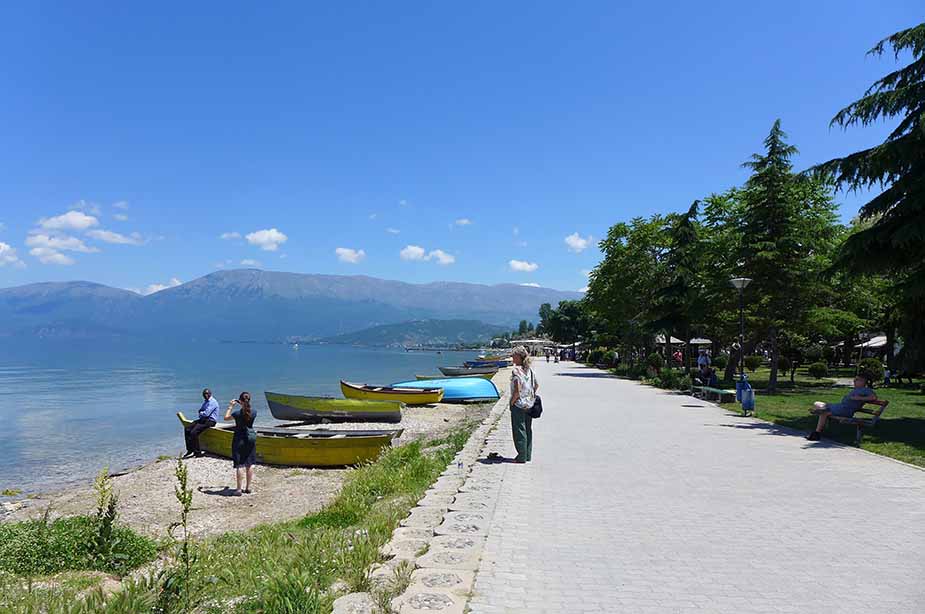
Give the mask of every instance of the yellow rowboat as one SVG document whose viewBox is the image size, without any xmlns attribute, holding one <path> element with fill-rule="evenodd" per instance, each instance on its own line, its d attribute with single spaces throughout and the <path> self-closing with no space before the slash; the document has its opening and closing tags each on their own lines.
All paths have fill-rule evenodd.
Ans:
<svg viewBox="0 0 925 614">
<path fill-rule="evenodd" d="M 275 465 L 324 467 L 353 465 L 377 459 L 382 448 L 391 445 L 392 440 L 400 436 L 403 430 L 373 430 L 340 431 L 327 429 L 303 430 L 284 428 L 257 428 L 256 454 L 258 462 Z M 234 425 L 230 423 L 206 429 L 200 435 L 200 444 L 203 450 L 230 459 Z M 184 428 L 191 422 L 179 411 L 177 415 Z"/>
<path fill-rule="evenodd" d="M 491 380 L 495 372 L 489 373 L 476 374 L 468 375 L 458 375 L 448 376 L 440 374 L 430 375 L 415 375 L 416 380 L 420 381 L 438 379 L 449 379 L 457 377 L 479 377 L 484 379 Z"/>
<path fill-rule="evenodd" d="M 373 386 L 346 382 L 340 381 L 342 393 L 346 398 L 377 401 L 399 401 L 409 405 L 422 405 L 438 403 L 442 400 L 444 393 L 443 388 L 428 388 L 422 389 L 389 387 L 391 386 Z"/>
</svg>

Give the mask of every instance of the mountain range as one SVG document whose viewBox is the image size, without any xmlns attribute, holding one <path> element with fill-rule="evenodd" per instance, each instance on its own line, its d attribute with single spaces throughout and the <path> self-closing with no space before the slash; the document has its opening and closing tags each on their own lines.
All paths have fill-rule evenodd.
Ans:
<svg viewBox="0 0 925 614">
<path fill-rule="evenodd" d="M 511 327 L 494 325 L 475 320 L 442 320 L 431 319 L 404 322 L 393 324 L 385 324 L 323 339 L 321 342 L 368 346 L 413 346 L 428 345 L 449 346 L 490 341 L 494 337 L 510 331 Z"/>
<path fill-rule="evenodd" d="M 383 325 L 420 320 L 472 320 L 510 328 L 523 319 L 536 321 L 539 304 L 579 298 L 579 293 L 510 284 L 490 285 L 450 282 L 415 284 L 368 277 L 289 273 L 244 269 L 218 272 L 145 296 L 133 292 L 85 281 L 37 283 L 0 290 L 0 336 L 81 337 L 142 337 L 271 341 L 297 337 L 315 339 L 330 337 Z"/>
</svg>

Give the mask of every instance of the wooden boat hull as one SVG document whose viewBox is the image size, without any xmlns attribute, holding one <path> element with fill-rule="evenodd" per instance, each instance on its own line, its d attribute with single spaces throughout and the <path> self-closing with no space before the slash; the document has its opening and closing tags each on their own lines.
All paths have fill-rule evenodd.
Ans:
<svg viewBox="0 0 925 614">
<path fill-rule="evenodd" d="M 261 428 L 257 430 L 256 454 L 258 462 L 272 465 L 321 467 L 353 465 L 377 459 L 383 448 L 391 445 L 392 440 L 400 436 L 403 430 L 363 431 L 300 431 L 295 429 Z M 203 450 L 230 459 L 233 434 L 233 425 L 210 427 L 200 434 L 200 444 Z M 184 428 L 190 421 L 179 411 L 177 415 Z"/>
<path fill-rule="evenodd" d="M 326 397 L 315 397 L 264 392 L 271 413 L 277 420 L 312 422 L 401 422 L 402 403 L 393 401 L 368 401 L 352 399 L 338 399 Z"/>
<path fill-rule="evenodd" d="M 460 375 L 454 375 L 450 376 L 444 375 L 415 375 L 416 380 L 421 381 L 441 379 L 446 379 L 466 377 L 476 377 L 489 380 L 493 378 L 495 372 L 491 372 L 482 374 Z"/>
<path fill-rule="evenodd" d="M 442 388 L 431 388 L 419 389 L 409 388 L 397 389 L 385 386 L 381 387 L 357 384 L 341 381 L 342 392 L 346 398 L 373 401 L 396 401 L 411 405 L 422 405 L 438 403 L 442 400 L 444 393 Z"/>
<path fill-rule="evenodd" d="M 448 403 L 483 402 L 495 401 L 500 398 L 500 394 L 492 382 L 479 377 L 458 377 L 456 378 L 447 378 L 436 380 L 414 381 L 406 381 L 393 384 L 394 387 L 423 388 L 436 385 L 440 386 L 444 391 L 443 402 Z"/>
<path fill-rule="evenodd" d="M 498 368 L 494 366 L 485 366 L 481 367 L 439 367 L 439 369 L 444 376 L 461 376 L 484 375 L 493 376 L 498 370 Z"/>
</svg>

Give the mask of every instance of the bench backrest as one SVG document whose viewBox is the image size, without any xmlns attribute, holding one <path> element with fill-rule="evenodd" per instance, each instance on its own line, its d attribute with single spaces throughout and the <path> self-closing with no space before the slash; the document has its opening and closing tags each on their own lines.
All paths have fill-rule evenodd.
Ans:
<svg viewBox="0 0 925 614">
<path fill-rule="evenodd" d="M 880 408 L 876 410 L 872 413 L 872 419 L 871 421 L 873 425 L 879 420 L 883 413 L 889 402 L 888 400 L 879 399 L 877 400 L 869 401 L 865 402 L 865 405 L 876 405 Z"/>
</svg>

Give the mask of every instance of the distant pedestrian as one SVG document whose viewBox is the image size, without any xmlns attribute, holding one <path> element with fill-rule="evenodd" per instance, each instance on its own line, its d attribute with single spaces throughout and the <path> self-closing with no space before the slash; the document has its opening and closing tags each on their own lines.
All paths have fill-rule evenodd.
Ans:
<svg viewBox="0 0 925 614">
<path fill-rule="evenodd" d="M 232 443 L 232 457 L 236 478 L 236 495 L 251 494 L 251 484 L 253 480 L 253 466 L 256 462 L 256 433 L 253 426 L 257 413 L 251 406 L 251 397 L 249 392 L 242 392 L 237 399 L 231 401 L 225 413 L 224 419 L 227 421 L 234 420 L 235 426 Z M 246 483 L 242 492 L 242 481 Z M 235 405 L 240 407 L 233 411 Z"/>
<path fill-rule="evenodd" d="M 532 418 L 529 413 L 535 402 L 538 385 L 535 375 L 530 365 L 530 359 L 526 350 L 522 345 L 513 350 L 512 357 L 514 365 L 511 378 L 510 399 L 510 408 L 513 440 L 517 455 L 515 459 L 515 463 L 523 463 L 531 461 L 532 455 Z"/>
<path fill-rule="evenodd" d="M 698 355 L 697 361 L 697 365 L 700 369 L 705 366 L 709 367 L 712 362 L 709 355 L 705 349 L 700 349 Z"/>
<path fill-rule="evenodd" d="M 198 412 L 198 419 L 188 424 L 185 428 L 186 458 L 193 456 L 199 457 L 203 455 L 200 445 L 199 438 L 200 434 L 205 430 L 216 425 L 218 419 L 219 409 L 219 402 L 213 397 L 210 389 L 207 388 L 202 391 L 203 402 Z"/>
</svg>

